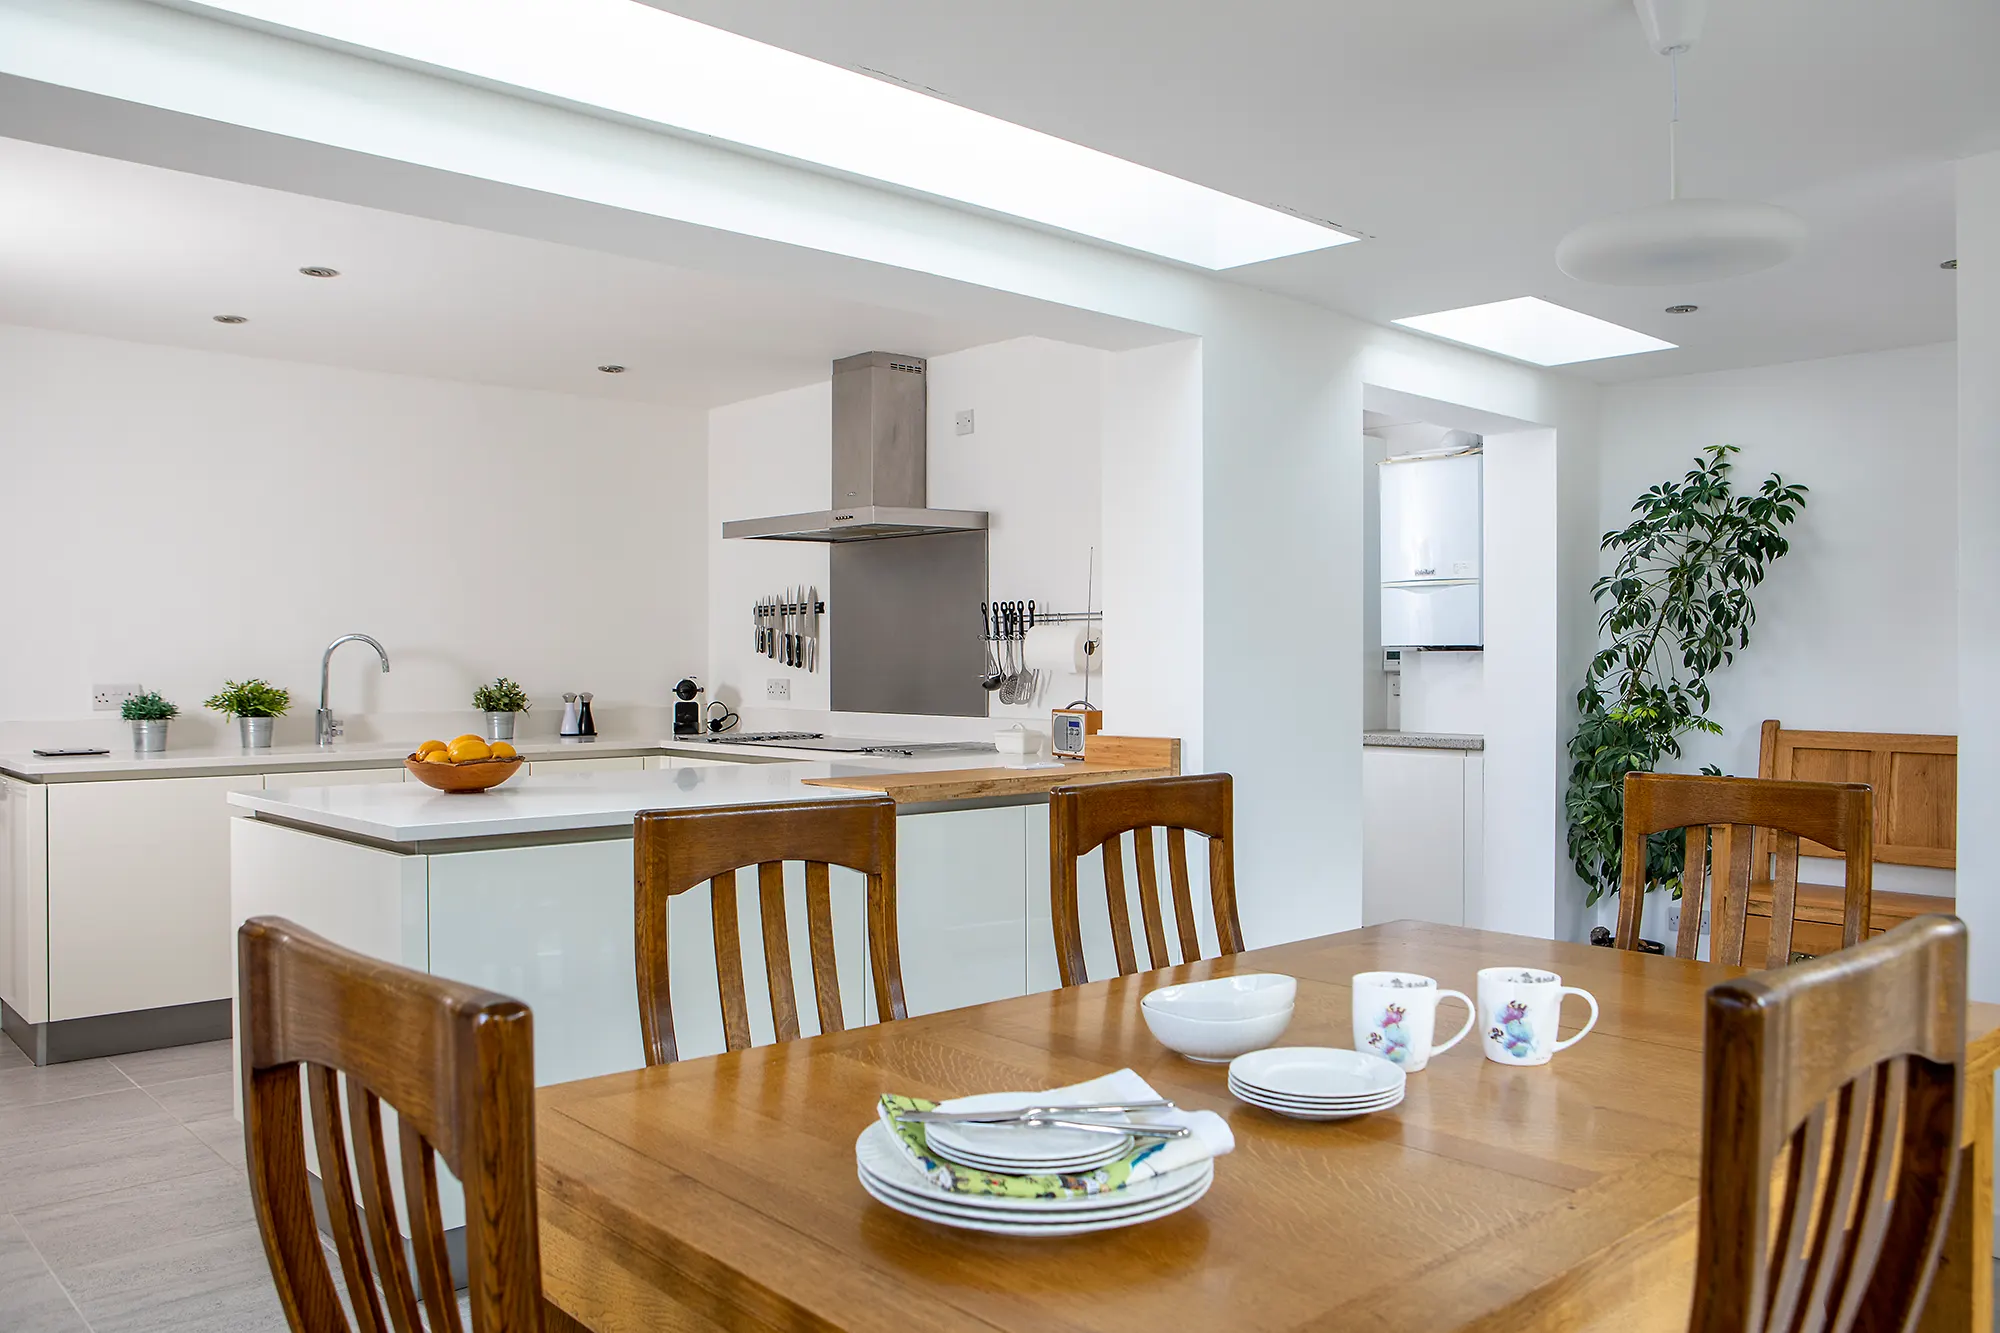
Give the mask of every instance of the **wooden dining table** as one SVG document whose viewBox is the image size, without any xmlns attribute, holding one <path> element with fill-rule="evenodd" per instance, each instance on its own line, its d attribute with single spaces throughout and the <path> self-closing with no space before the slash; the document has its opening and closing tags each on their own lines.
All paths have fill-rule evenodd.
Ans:
<svg viewBox="0 0 2000 1333">
<path fill-rule="evenodd" d="M 540 1090 L 537 1119 L 544 1288 L 559 1325 L 611 1332 L 646 1329 L 1125 1330 L 1223 1329 L 1464 1330 L 1615 1328 L 1622 1333 L 1685 1328 L 1691 1303 L 1700 1153 L 1704 991 L 1741 969 L 1461 928 L 1402 921 L 1123 978 Z M 933 1098 L 1067 1085 L 1129 1065 L 1180 1106 L 1221 1112 L 1236 1136 L 1208 1194 L 1188 1210 L 1129 1229 L 1058 1239 L 973 1234 L 910 1218 L 873 1201 L 857 1183 L 853 1144 L 885 1091 Z M 1243 972 L 1284 972 L 1299 979 L 1296 1013 L 1283 1044 L 1351 1046 L 1349 977 L 1371 969 L 1416 970 L 1471 993 L 1480 967 L 1542 967 L 1594 993 L 1602 1013 L 1593 1033 L 1543 1067 L 1504 1067 L 1485 1058 L 1475 1035 L 1410 1077 L 1406 1100 L 1390 1111 L 1332 1124 L 1289 1120 L 1232 1099 L 1223 1067 L 1193 1063 L 1165 1050 L 1144 1027 L 1140 997 L 1161 984 Z M 2000 1006 L 1973 1005 L 1968 1040 L 1968 1098 L 1957 1212 L 1924 1327 L 1984 1332 L 1991 1327 L 1993 1085 L 2000 1058 Z M 1569 1001 L 1563 1031 L 1580 1026 L 1585 1006 Z M 1456 1028 L 1456 1007 L 1446 1004 L 1439 1030 Z"/>
</svg>

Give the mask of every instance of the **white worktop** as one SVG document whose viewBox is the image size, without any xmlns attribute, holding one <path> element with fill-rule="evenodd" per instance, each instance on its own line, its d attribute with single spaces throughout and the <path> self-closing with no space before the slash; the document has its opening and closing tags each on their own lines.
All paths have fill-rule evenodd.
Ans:
<svg viewBox="0 0 2000 1333">
<path fill-rule="evenodd" d="M 114 746 L 108 755 L 49 759 L 29 752 L 0 753 L 0 773 L 30 782 L 62 782 L 332 770 L 398 766 L 422 737 L 410 740 L 340 742 L 328 747 L 300 743 L 248 750 L 237 745 L 174 747 L 162 752 L 142 753 Z M 790 757 L 801 752 L 761 750 L 755 747 L 691 745 L 684 739 L 664 741 L 652 736 L 601 736 L 595 740 L 544 737 L 513 740 L 516 750 L 529 761 L 600 757 L 607 758 L 677 753 L 751 761 Z"/>
<path fill-rule="evenodd" d="M 341 835 L 399 844 L 556 833 L 629 826 L 640 810 L 705 808 L 724 805 L 853 798 L 853 790 L 806 785 L 802 779 L 900 772 L 961 770 L 974 761 L 981 767 L 1061 768 L 1048 758 L 957 755 L 809 762 L 716 765 L 635 772 L 606 771 L 555 775 L 522 774 L 501 786 L 477 794 L 448 794 L 414 782 L 230 793 L 229 803 L 256 814 Z"/>
</svg>

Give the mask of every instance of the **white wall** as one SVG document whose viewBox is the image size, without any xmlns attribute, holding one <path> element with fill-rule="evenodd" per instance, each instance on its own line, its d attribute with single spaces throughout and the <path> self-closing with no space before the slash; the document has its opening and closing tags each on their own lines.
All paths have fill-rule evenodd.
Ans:
<svg viewBox="0 0 2000 1333">
<path fill-rule="evenodd" d="M 697 666 L 706 652 L 701 614 L 705 551 L 678 495 L 700 504 L 705 466 L 702 417 L 655 407 L 198 352 L 0 325 L 0 527 L 11 572 L 1 583 L 0 720 L 90 720 L 93 683 L 137 682 L 180 704 L 177 745 L 222 726 L 199 705 L 227 679 L 259 675 L 293 691 L 293 715 L 279 724 L 279 741 L 310 740 L 321 650 L 341 632 L 366 631 L 384 642 L 395 668 L 384 676 L 365 646 L 344 647 L 333 663 L 333 702 L 356 737 L 369 734 L 367 716 L 470 710 L 470 689 L 499 673 L 516 677 L 536 702 L 530 721 L 553 732 L 563 689 L 592 689 L 601 729 L 642 705 L 659 707 L 677 673 Z"/>
<path fill-rule="evenodd" d="M 1083 610 L 1089 552 L 1096 546 L 1102 571 L 1100 500 L 1105 353 L 1039 338 L 1023 338 L 930 359 L 928 366 L 928 498 L 931 506 L 989 511 L 989 586 L 994 597 L 1065 611 Z M 709 689 L 742 711 L 746 729 L 838 726 L 872 736 L 983 735 L 994 729 L 982 720 L 839 718 L 829 713 L 831 672 L 837 670 L 822 636 L 822 670 L 807 675 L 754 654 L 748 610 L 754 599 L 807 583 L 828 595 L 828 547 L 820 544 L 722 540 L 719 529 L 725 520 L 826 508 L 831 498 L 831 394 L 829 381 L 716 409 L 709 415 L 710 481 L 705 542 L 711 569 Z M 1041 699 L 1034 704 L 1006 705 L 991 698 L 991 718 L 1037 724 L 1046 733 L 1049 709 L 1081 696 L 1081 626 L 1050 625 L 1030 635 L 1027 664 L 1047 673 Z M 764 686 L 770 678 L 790 679 L 790 703 L 769 702 Z M 974 412 L 974 434 L 956 435 L 955 413 Z"/>
<path fill-rule="evenodd" d="M 1939 475 L 1956 477 L 1958 590 L 1957 696 L 1960 739 L 1959 912 L 1972 930 L 1971 990 L 1975 999 L 2000 1002 L 2000 845 L 1989 834 L 2000 805 L 2000 692 L 1994 689 L 1995 663 L 2000 661 L 2000 455 L 2000 152 L 1962 161 L 1958 176 L 1958 226 L 1957 461 Z M 1952 518 L 1949 503 L 1932 502 L 1933 519 L 1942 526 Z"/>
<path fill-rule="evenodd" d="M 1740 445 L 1734 477 L 1739 493 L 1751 490 L 1772 471 L 1811 487 L 1804 513 L 1788 531 L 1791 547 L 1754 595 L 1758 616 L 1747 651 L 1711 678 L 1721 736 L 1689 736 L 1679 772 L 1713 763 L 1732 775 L 1756 775 L 1761 721 L 1770 717 L 1799 729 L 1953 733 L 1960 728 L 1956 592 L 1957 522 L 1947 490 L 1955 473 L 1955 348 L 1947 344 L 1620 386 L 1606 391 L 1599 519 L 1605 531 L 1626 524 L 1632 501 L 1649 485 L 1684 474 L 1699 449 L 1714 442 Z M 1950 893 L 1950 873 L 1886 865 L 1877 870 L 1877 888 Z M 1827 879 L 1826 867 L 1809 867 L 1808 878 Z"/>
</svg>

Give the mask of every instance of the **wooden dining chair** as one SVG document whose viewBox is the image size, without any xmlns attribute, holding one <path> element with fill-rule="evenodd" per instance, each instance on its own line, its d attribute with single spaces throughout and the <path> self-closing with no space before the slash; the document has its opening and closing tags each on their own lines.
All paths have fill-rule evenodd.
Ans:
<svg viewBox="0 0 2000 1333">
<path fill-rule="evenodd" d="M 1078 860 L 1100 847 L 1114 951 L 1120 976 L 1141 971 L 1136 958 L 1124 869 L 1123 837 L 1131 833 L 1149 970 L 1175 963 L 1168 950 L 1152 833 L 1154 828 L 1164 829 L 1176 931 L 1183 963 L 1201 956 L 1188 870 L 1186 834 L 1191 831 L 1207 837 L 1210 893 L 1220 954 L 1233 954 L 1245 949 L 1235 895 L 1233 851 L 1233 782 L 1229 774 L 1202 774 L 1057 787 L 1050 793 L 1052 922 L 1061 981 L 1065 987 L 1087 982 L 1079 905 Z"/>
<path fill-rule="evenodd" d="M 1791 959 L 1798 885 L 1798 862 L 1801 837 L 1842 854 L 1846 864 L 1840 945 L 1851 948 L 1866 935 L 1871 912 L 1873 795 L 1866 785 L 1643 773 L 1626 775 L 1622 869 L 1616 947 L 1637 950 L 1647 877 L 1647 840 L 1653 833 L 1686 829 L 1682 904 L 1675 956 L 1686 960 L 1696 958 L 1706 883 L 1712 962 L 1743 964 L 1745 926 L 1753 879 L 1770 881 L 1770 926 L 1764 966 L 1782 967 Z M 1759 830 L 1769 830 L 1770 865 L 1756 866 L 1752 848 Z"/>
<path fill-rule="evenodd" d="M 544 1328 L 536 1189 L 532 1016 L 518 1000 L 351 952 L 278 917 L 257 917 L 241 926 L 238 945 L 243 1111 L 253 1206 L 282 1307 L 293 1333 L 346 1333 L 350 1328 L 334 1284 L 309 1192 L 301 1086 L 303 1072 L 329 1225 L 348 1296 L 363 1333 L 422 1329 L 392 1187 L 381 1113 L 384 1103 L 396 1111 L 410 1246 L 431 1331 L 460 1333 L 461 1325 L 440 1211 L 436 1157 L 463 1183 L 467 1200 L 465 1234 L 470 1308 L 474 1333 L 540 1333 Z M 350 1141 L 361 1193 L 358 1209 L 350 1174 Z"/>
<path fill-rule="evenodd" d="M 1909 1329 L 1921 1309 L 1945 1240 L 1958 1175 L 1966 1032 L 1967 930 L 1957 917 L 1926 914 L 1863 944 L 1788 968 L 1726 982 L 1709 990 L 1706 1005 L 1703 1147 L 1692 1333 L 1810 1333 Z"/>
<path fill-rule="evenodd" d="M 842 866 L 865 875 L 868 947 L 877 1012 L 886 1019 L 906 1017 L 897 935 L 895 804 L 885 796 L 782 804 L 639 812 L 635 820 L 635 938 L 640 1018 L 647 1064 L 658 1065 L 678 1060 L 670 993 L 667 918 L 668 900 L 707 881 L 710 886 L 714 946 L 726 1048 L 736 1052 L 751 1046 L 736 897 L 737 870 L 757 866 L 763 947 L 774 1028 L 780 1042 L 800 1036 L 785 907 L 783 862 L 803 860 L 810 958 L 821 1033 L 841 1031 L 844 1026 L 835 956 L 829 867 Z"/>
</svg>

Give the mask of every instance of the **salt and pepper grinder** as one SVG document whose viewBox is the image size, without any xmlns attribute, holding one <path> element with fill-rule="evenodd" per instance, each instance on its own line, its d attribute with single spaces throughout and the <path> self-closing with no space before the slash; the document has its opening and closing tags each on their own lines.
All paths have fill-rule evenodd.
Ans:
<svg viewBox="0 0 2000 1333">
<path fill-rule="evenodd" d="M 565 707 L 559 731 L 560 736 L 571 737 L 582 735 L 583 712 L 576 693 L 566 691 L 563 695 Z"/>
<path fill-rule="evenodd" d="M 580 702 L 578 729 L 578 736 L 594 738 L 597 734 L 591 708 L 592 693 L 583 692 L 578 695 Z"/>
</svg>

